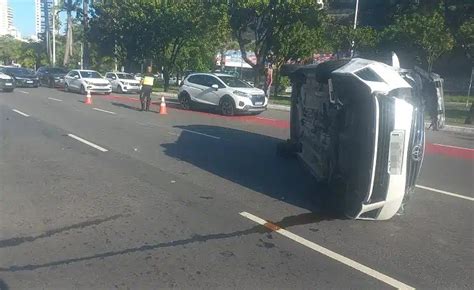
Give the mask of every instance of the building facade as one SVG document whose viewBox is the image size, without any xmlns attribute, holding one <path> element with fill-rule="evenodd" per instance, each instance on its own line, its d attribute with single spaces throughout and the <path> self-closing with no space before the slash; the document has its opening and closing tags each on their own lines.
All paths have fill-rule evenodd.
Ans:
<svg viewBox="0 0 474 290">
<path fill-rule="evenodd" d="M 0 0 L 0 36 L 5 35 L 10 35 L 18 39 L 22 39 L 19 31 L 15 28 L 13 18 L 13 10 L 12 8 L 8 6 L 8 1 L 6 0 Z"/>
<path fill-rule="evenodd" d="M 36 36 L 39 37 L 45 33 L 47 28 L 51 34 L 52 31 L 52 21 L 53 19 L 52 14 L 52 10 L 55 0 L 35 0 L 35 28 Z"/>
</svg>

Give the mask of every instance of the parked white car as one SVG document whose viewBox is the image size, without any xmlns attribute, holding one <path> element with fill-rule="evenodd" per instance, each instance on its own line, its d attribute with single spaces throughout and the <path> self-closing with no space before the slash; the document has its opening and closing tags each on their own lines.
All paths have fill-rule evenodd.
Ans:
<svg viewBox="0 0 474 290">
<path fill-rule="evenodd" d="M 132 74 L 119 72 L 109 72 L 105 74 L 105 78 L 110 81 L 112 87 L 112 91 L 114 91 L 120 93 L 130 93 L 139 92 L 141 89 L 140 81 L 135 79 L 135 78 Z"/>
<path fill-rule="evenodd" d="M 180 87 L 178 98 L 183 109 L 191 109 L 195 103 L 217 107 L 223 115 L 231 116 L 239 112 L 248 112 L 257 114 L 266 110 L 268 101 L 263 90 L 256 88 L 241 80 L 233 76 L 225 74 L 198 73 L 194 73 L 187 76 Z"/>
<path fill-rule="evenodd" d="M 98 72 L 91 70 L 71 70 L 65 77 L 65 91 L 74 91 L 79 92 L 82 94 L 86 94 L 88 90 L 92 93 L 102 93 L 109 94 L 112 92 L 111 83 L 106 79 L 101 76 Z"/>
</svg>

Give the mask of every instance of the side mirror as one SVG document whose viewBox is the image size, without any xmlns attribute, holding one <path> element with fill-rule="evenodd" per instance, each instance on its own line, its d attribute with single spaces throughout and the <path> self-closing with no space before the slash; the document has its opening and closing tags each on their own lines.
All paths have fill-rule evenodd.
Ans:
<svg viewBox="0 0 474 290">
<path fill-rule="evenodd" d="M 216 84 L 214 84 L 211 86 L 214 90 L 218 90 L 219 88 L 220 87 Z"/>
<path fill-rule="evenodd" d="M 74 79 L 79 79 L 79 77 L 80 76 L 76 75 L 75 74 Z"/>
</svg>

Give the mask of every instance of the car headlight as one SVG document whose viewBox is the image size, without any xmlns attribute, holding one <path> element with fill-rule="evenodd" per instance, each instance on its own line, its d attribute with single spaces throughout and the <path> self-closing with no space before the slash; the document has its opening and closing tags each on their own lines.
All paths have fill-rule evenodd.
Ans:
<svg viewBox="0 0 474 290">
<path fill-rule="evenodd" d="M 243 97 L 251 98 L 251 95 L 247 93 L 241 91 L 235 90 L 237 91 L 233 91 L 233 94 L 238 96 Z"/>
<path fill-rule="evenodd" d="M 126 86 L 130 85 L 126 82 L 123 82 L 123 80 L 121 83 Z"/>
<path fill-rule="evenodd" d="M 84 83 L 88 85 L 91 84 L 89 81 L 84 80 Z"/>
</svg>

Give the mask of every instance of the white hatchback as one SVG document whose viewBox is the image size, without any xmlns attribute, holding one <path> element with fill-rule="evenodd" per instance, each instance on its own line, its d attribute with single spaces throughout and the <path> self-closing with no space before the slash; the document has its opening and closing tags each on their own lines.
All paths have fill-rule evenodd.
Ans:
<svg viewBox="0 0 474 290">
<path fill-rule="evenodd" d="M 135 79 L 135 78 L 132 74 L 119 72 L 109 72 L 105 74 L 105 78 L 110 81 L 112 87 L 112 91 L 114 91 L 120 93 L 128 93 L 139 92 L 141 89 L 140 81 Z"/>
<path fill-rule="evenodd" d="M 85 94 L 89 91 L 92 93 L 100 93 L 111 94 L 112 90 L 110 82 L 102 77 L 98 72 L 91 70 L 71 70 L 65 77 L 65 91 L 76 91 Z"/>
<path fill-rule="evenodd" d="M 263 90 L 256 88 L 241 80 L 233 76 L 225 74 L 195 73 L 186 76 L 180 87 L 178 98 L 183 109 L 191 109 L 194 104 L 198 104 L 207 105 L 219 108 L 219 111 L 224 115 L 230 116 L 240 112 L 247 112 L 257 114 L 266 110 L 268 101 Z"/>
</svg>

